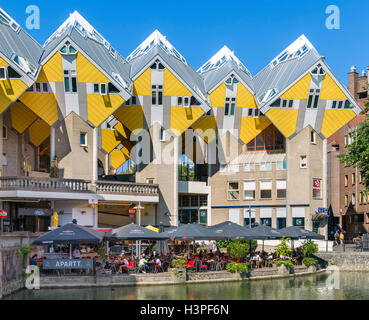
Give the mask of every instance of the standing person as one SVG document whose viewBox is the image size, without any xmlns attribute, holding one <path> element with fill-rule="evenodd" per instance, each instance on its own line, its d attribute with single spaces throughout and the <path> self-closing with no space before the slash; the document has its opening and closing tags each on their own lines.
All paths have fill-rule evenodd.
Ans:
<svg viewBox="0 0 369 320">
<path fill-rule="evenodd" d="M 335 240 L 335 245 L 339 245 L 340 243 L 339 239 L 340 235 L 337 229 L 336 232 L 334 236 Z"/>
<path fill-rule="evenodd" d="M 215 254 L 217 250 L 216 241 L 213 241 L 212 246 L 212 252 Z"/>
<path fill-rule="evenodd" d="M 339 238 L 340 240 L 340 244 L 343 245 L 344 241 L 344 235 L 342 231 L 340 234 L 340 238 Z"/>
</svg>

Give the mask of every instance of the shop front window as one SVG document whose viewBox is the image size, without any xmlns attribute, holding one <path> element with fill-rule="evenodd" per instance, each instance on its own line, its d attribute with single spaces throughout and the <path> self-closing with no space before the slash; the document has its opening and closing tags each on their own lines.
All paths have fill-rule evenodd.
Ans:
<svg viewBox="0 0 369 320">
<path fill-rule="evenodd" d="M 260 224 L 268 226 L 271 226 L 272 219 L 270 218 L 261 218 L 260 220 Z"/>
<path fill-rule="evenodd" d="M 300 227 L 304 228 L 304 220 L 306 219 L 302 218 L 298 217 L 300 218 L 293 218 L 293 226 Z"/>
</svg>

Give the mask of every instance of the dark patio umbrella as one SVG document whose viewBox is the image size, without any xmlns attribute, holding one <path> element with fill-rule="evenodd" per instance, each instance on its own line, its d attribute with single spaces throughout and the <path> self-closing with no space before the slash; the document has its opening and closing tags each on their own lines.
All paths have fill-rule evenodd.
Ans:
<svg viewBox="0 0 369 320">
<path fill-rule="evenodd" d="M 226 238 L 203 226 L 196 224 L 182 224 L 182 225 L 167 231 L 163 233 L 169 238 L 173 240 L 191 241 L 196 240 L 221 240 Z"/>
<path fill-rule="evenodd" d="M 229 240 L 233 240 L 237 238 L 241 240 L 245 240 L 264 239 L 264 237 L 253 230 L 254 229 L 245 228 L 235 223 L 228 221 L 226 221 L 210 227 L 208 229 L 212 230 L 215 233 Z"/>
<path fill-rule="evenodd" d="M 168 242 L 168 240 L 161 240 L 157 242 L 157 252 L 160 254 L 166 255 L 169 251 Z M 159 231 L 160 233 L 164 232 L 164 227 L 161 223 L 159 227 Z"/>
<path fill-rule="evenodd" d="M 126 225 L 116 229 L 112 232 L 111 237 L 112 239 L 129 240 L 164 240 L 169 238 L 164 234 L 166 233 L 158 233 L 133 223 Z"/>
<path fill-rule="evenodd" d="M 280 233 L 287 238 L 296 239 L 311 239 L 324 240 L 325 236 L 299 227 L 293 226 L 289 227 L 287 227 L 279 230 Z"/>
<path fill-rule="evenodd" d="M 247 227 L 244 229 L 250 230 L 254 232 L 258 235 L 264 239 L 262 240 L 271 239 L 278 239 L 282 237 L 283 236 L 280 231 L 269 226 L 263 224 L 252 227 Z"/>
<path fill-rule="evenodd" d="M 47 233 L 36 239 L 33 243 L 36 245 L 42 245 L 65 244 L 97 243 L 101 242 L 104 236 L 104 233 L 96 230 L 85 227 L 73 223 L 69 223 L 61 227 Z"/>
</svg>

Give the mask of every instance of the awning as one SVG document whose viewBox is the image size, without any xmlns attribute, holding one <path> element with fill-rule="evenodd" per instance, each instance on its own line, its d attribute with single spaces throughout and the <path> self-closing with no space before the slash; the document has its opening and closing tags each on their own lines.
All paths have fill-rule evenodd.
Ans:
<svg viewBox="0 0 369 320">
<path fill-rule="evenodd" d="M 18 211 L 18 215 L 21 216 L 50 216 L 53 214 L 53 210 L 41 208 L 19 208 Z"/>
</svg>

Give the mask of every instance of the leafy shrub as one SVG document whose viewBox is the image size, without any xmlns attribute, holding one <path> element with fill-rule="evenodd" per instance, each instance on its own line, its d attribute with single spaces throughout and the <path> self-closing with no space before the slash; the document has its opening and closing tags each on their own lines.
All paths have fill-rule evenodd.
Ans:
<svg viewBox="0 0 369 320">
<path fill-rule="evenodd" d="M 304 257 L 302 261 L 305 266 L 308 267 L 310 266 L 318 263 L 318 260 L 314 258 L 308 257 Z"/>
<path fill-rule="evenodd" d="M 30 254 L 32 250 L 32 248 L 29 244 L 28 246 L 25 246 L 17 251 L 19 256 L 21 257 L 23 265 L 25 265 L 27 261 L 28 254 Z"/>
<path fill-rule="evenodd" d="M 187 258 L 183 257 L 181 258 L 177 258 L 173 259 L 173 260 L 171 264 L 172 267 L 178 269 L 185 269 L 187 262 Z"/>
<path fill-rule="evenodd" d="M 226 270 L 233 273 L 247 273 L 249 268 L 249 264 L 247 263 L 239 263 L 232 261 L 226 265 Z"/>
<path fill-rule="evenodd" d="M 335 260 L 334 260 L 329 263 L 332 265 L 336 265 L 339 263 Z"/>
<path fill-rule="evenodd" d="M 248 243 L 244 243 L 239 240 L 235 240 L 231 242 L 230 241 L 227 247 L 229 253 L 232 258 L 237 259 L 244 258 L 247 254 L 249 251 L 249 247 Z"/>
<path fill-rule="evenodd" d="M 277 246 L 276 244 L 276 253 L 278 257 L 283 256 L 290 256 L 291 254 L 291 249 L 288 243 L 288 241 L 291 239 L 289 238 L 282 237 L 280 242 Z"/>
<path fill-rule="evenodd" d="M 279 260 L 274 263 L 278 266 L 283 265 L 284 265 L 292 267 L 294 266 L 291 260 Z"/>
<path fill-rule="evenodd" d="M 301 249 L 302 247 L 302 253 L 303 253 L 305 257 L 309 257 L 314 254 L 318 252 L 318 244 L 314 242 L 311 240 L 307 240 L 302 244 Z"/>
<path fill-rule="evenodd" d="M 224 240 L 217 240 L 216 243 L 217 248 L 219 249 L 223 248 L 227 248 L 229 242 Z"/>
</svg>

